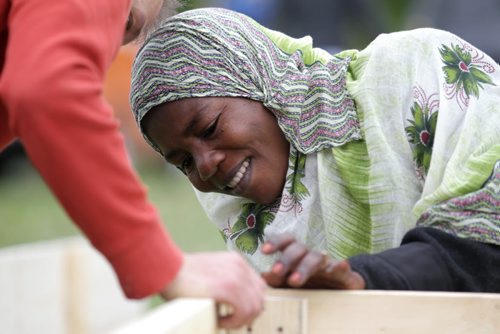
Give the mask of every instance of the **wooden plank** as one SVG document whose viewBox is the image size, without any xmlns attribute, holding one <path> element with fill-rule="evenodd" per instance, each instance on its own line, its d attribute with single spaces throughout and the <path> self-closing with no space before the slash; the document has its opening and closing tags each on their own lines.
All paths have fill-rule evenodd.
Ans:
<svg viewBox="0 0 500 334">
<path fill-rule="evenodd" d="M 157 309 L 158 314 L 154 317 L 143 318 L 125 331 L 113 332 L 117 334 L 145 333 L 180 334 L 320 334 L 328 333 L 343 334 L 402 334 L 443 334 L 447 333 L 460 334 L 500 334 L 500 294 L 454 293 L 432 292 L 388 291 L 346 291 L 269 289 L 265 309 L 261 316 L 251 326 L 236 330 L 215 330 L 216 321 L 213 302 L 208 310 L 201 306 L 198 310 L 195 303 L 203 303 L 182 299 L 165 304 Z"/>
<path fill-rule="evenodd" d="M 111 334 L 140 334 L 144 333 L 153 334 L 214 334 L 217 332 L 216 327 L 216 317 L 215 304 L 212 300 L 206 299 L 189 299 L 178 299 L 160 306 L 145 316 L 110 333 Z"/>
<path fill-rule="evenodd" d="M 313 334 L 329 333 L 344 334 L 368 333 L 401 334 L 432 334 L 455 333 L 496 334 L 500 333 L 500 294 L 451 293 L 437 292 L 379 291 L 339 291 L 317 290 L 280 290 L 276 289 L 268 291 L 270 296 L 288 298 L 292 297 L 304 299 L 307 304 L 307 329 L 304 333 Z"/>
<path fill-rule="evenodd" d="M 148 306 L 147 301 L 132 301 L 125 298 L 120 288 L 115 274 L 106 260 L 89 245 L 88 241 L 79 237 L 12 246 L 0 249 L 0 333 L 30 334 L 35 333 L 68 334 L 91 333 L 101 333 L 117 326 L 130 319 L 144 314 Z"/>
<path fill-rule="evenodd" d="M 85 266 L 83 265 L 85 257 L 84 249 L 81 244 L 76 242 L 73 244 L 69 243 L 60 251 L 64 253 L 65 261 L 65 278 L 64 276 L 65 285 L 61 288 L 65 293 L 65 306 L 66 328 L 67 333 L 76 334 L 84 334 L 90 332 L 90 327 L 82 310 L 87 303 L 87 297 L 90 290 L 85 281 Z"/>
<path fill-rule="evenodd" d="M 64 257 L 57 247 L 39 247 L 35 246 L 31 249 L 21 246 L 15 246 L 7 248 L 0 249 L 0 333 L 14 333 L 18 334 L 41 333 L 66 334 L 65 317 L 65 297 L 64 290 L 59 288 L 65 284 L 64 277 Z"/>
<path fill-rule="evenodd" d="M 65 287 L 60 287 L 65 289 L 66 319 L 67 329 L 66 333 L 76 334 L 101 333 L 114 328 L 133 318 L 138 317 L 149 311 L 147 300 L 138 301 L 125 299 L 116 276 L 111 267 L 104 257 L 89 246 L 86 240 L 72 242 L 68 241 L 61 250 L 65 255 Z"/>
<path fill-rule="evenodd" d="M 306 334 L 306 328 L 307 304 L 305 298 L 302 298 L 283 296 L 278 297 L 268 296 L 266 300 L 265 310 L 252 325 L 238 330 L 228 330 L 226 334 L 256 334 L 260 333 L 273 334 L 275 333 L 280 334 L 284 333 L 291 334 Z"/>
</svg>

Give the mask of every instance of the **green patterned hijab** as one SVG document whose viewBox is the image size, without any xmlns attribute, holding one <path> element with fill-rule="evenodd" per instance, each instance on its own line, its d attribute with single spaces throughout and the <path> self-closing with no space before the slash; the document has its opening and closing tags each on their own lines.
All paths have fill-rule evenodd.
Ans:
<svg viewBox="0 0 500 334">
<path fill-rule="evenodd" d="M 247 199 L 223 194 L 195 192 L 208 217 L 218 227 L 229 249 L 237 250 L 246 255 L 256 268 L 263 270 L 273 262 L 273 258 L 260 252 L 259 247 L 268 233 L 291 233 L 310 247 L 320 250 L 325 250 L 325 237 L 318 190 L 318 173 L 317 154 L 360 138 L 360 126 L 353 101 L 346 89 L 346 74 L 350 59 L 346 57 L 335 57 L 320 49 L 312 48 L 312 38 L 294 39 L 280 33 L 266 29 L 248 17 L 225 9 L 209 8 L 185 12 L 165 21 L 139 51 L 134 64 L 131 91 L 131 105 L 140 128 L 143 117 L 154 107 L 170 101 L 194 97 L 241 97 L 259 101 L 272 112 L 290 145 L 289 166 L 286 177 L 286 183 L 280 198 L 273 205 L 267 206 L 251 202 Z M 156 149 L 160 150 L 144 135 L 146 140 Z M 328 175 L 331 168 L 326 168 Z"/>
<path fill-rule="evenodd" d="M 313 47 L 311 38 L 294 39 L 280 33 L 264 28 L 248 17 L 229 10 L 217 8 L 206 8 L 181 13 L 164 22 L 139 51 L 133 66 L 131 93 L 131 106 L 139 127 L 144 116 L 154 107 L 166 102 L 193 97 L 243 97 L 262 102 L 275 116 L 288 141 L 301 153 L 312 153 L 328 147 L 338 146 L 361 137 L 359 124 L 354 105 L 345 87 L 345 76 L 350 58 L 340 59 Z M 146 138 L 151 145 L 157 149 L 150 140 Z"/>
</svg>

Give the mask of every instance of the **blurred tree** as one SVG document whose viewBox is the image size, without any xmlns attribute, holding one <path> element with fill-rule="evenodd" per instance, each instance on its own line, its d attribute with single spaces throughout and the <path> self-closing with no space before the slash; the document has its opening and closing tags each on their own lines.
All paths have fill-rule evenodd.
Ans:
<svg viewBox="0 0 500 334">
<path fill-rule="evenodd" d="M 285 31 L 296 37 L 309 33 L 314 39 L 316 44 L 320 46 L 335 46 L 343 48 L 363 48 L 380 33 L 400 30 L 404 25 L 406 16 L 413 0 L 352 0 L 348 1 L 314 0 L 305 1 L 299 0 L 280 0 L 279 16 L 276 22 L 276 29 Z"/>
<path fill-rule="evenodd" d="M 496 59 L 500 59 L 500 44 L 497 39 L 500 29 L 500 0 L 485 0 L 477 1 L 472 4 L 469 0 L 333 0 L 268 0 L 274 7 L 265 21 L 260 21 L 270 28 L 278 30 L 295 37 L 310 35 L 314 38 L 315 45 L 329 49 L 340 48 L 363 48 L 379 34 L 401 30 L 423 27 L 433 27 L 450 31 L 462 37 L 489 54 Z M 245 12 L 259 21 L 259 17 L 252 16 L 255 10 L 259 10 L 261 0 L 199 0 L 192 2 L 191 8 L 202 6 L 224 6 Z M 255 9 L 249 8 L 255 5 Z"/>
<path fill-rule="evenodd" d="M 215 0 L 212 4 L 216 6 L 231 9 L 247 15 L 251 17 L 261 24 L 268 26 L 276 16 L 279 2 L 278 0 Z"/>
<path fill-rule="evenodd" d="M 179 11 L 183 11 L 193 9 L 203 7 L 205 7 L 210 3 L 205 0 L 180 0 L 180 1 L 182 5 Z"/>
<path fill-rule="evenodd" d="M 409 9 L 409 14 L 406 18 L 408 28 L 420 27 L 433 27 L 449 31 L 456 34 L 488 54 L 498 62 L 500 61 L 500 45 L 498 37 L 500 33 L 500 0 L 483 0 L 479 1 L 459 0 L 421 0 L 414 1 Z"/>
</svg>

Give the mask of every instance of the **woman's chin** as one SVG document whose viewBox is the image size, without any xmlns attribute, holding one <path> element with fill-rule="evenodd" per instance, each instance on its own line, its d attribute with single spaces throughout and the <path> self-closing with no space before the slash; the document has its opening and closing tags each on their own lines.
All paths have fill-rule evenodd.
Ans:
<svg viewBox="0 0 500 334">
<path fill-rule="evenodd" d="M 280 200 L 281 196 L 281 192 L 279 195 L 280 196 L 269 196 L 265 198 L 262 198 L 262 197 L 257 200 L 254 200 L 256 203 L 264 205 L 269 206 L 273 205 Z"/>
</svg>

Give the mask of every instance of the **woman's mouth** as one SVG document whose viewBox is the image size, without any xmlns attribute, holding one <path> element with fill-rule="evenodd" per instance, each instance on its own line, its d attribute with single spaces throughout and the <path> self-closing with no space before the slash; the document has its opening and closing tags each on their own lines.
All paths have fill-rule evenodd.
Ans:
<svg viewBox="0 0 500 334">
<path fill-rule="evenodd" d="M 249 158 L 242 163 L 242 164 L 240 168 L 235 175 L 232 180 L 228 183 L 227 188 L 232 189 L 234 189 L 239 183 L 243 178 L 246 172 L 249 165 Z"/>
</svg>

